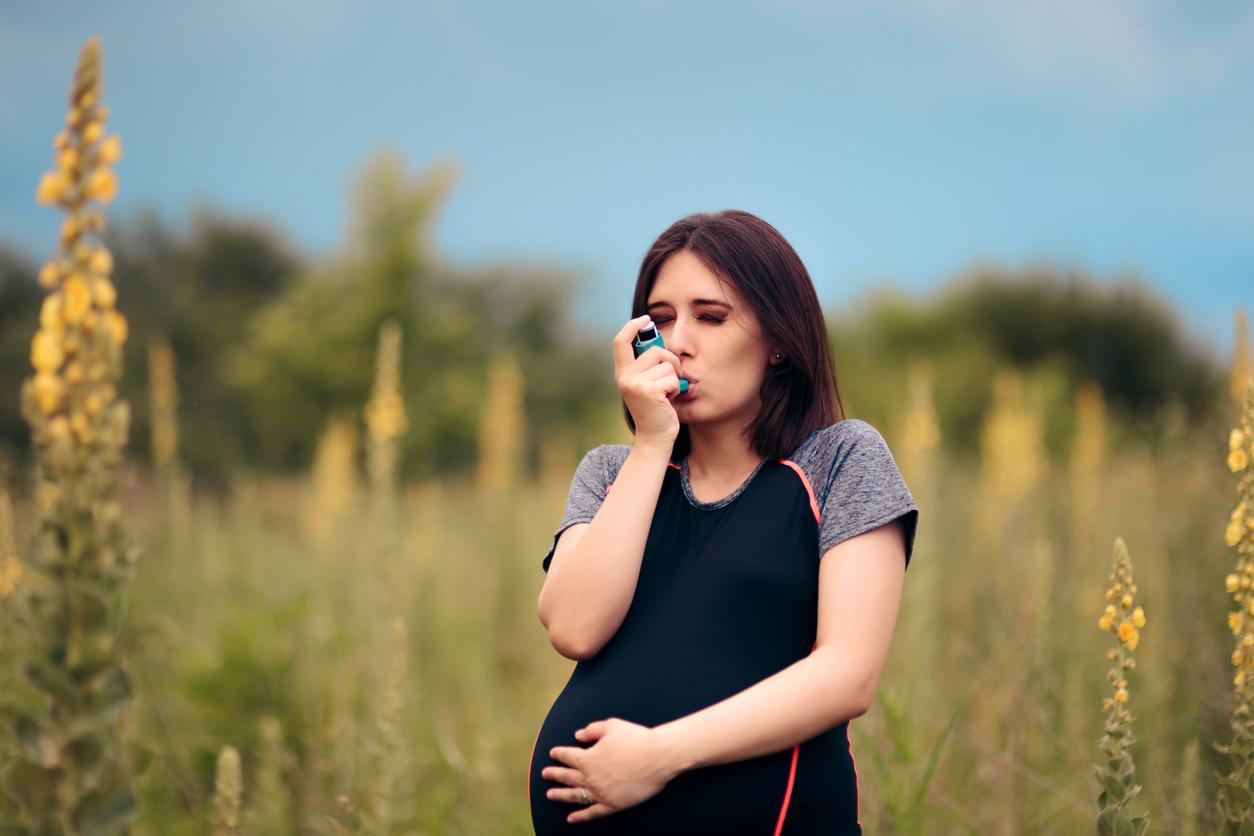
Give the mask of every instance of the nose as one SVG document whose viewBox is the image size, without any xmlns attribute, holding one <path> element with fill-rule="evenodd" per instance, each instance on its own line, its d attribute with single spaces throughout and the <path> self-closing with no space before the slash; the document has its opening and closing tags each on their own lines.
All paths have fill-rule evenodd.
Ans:
<svg viewBox="0 0 1254 836">
<path fill-rule="evenodd" d="M 690 356 L 692 347 L 690 344 L 692 324 L 686 315 L 680 314 L 671 322 L 664 325 L 669 331 L 662 336 L 667 349 L 678 356 Z"/>
</svg>

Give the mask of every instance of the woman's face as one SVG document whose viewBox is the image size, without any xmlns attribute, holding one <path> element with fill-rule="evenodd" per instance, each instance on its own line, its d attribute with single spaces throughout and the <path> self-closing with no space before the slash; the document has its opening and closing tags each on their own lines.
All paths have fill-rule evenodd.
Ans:
<svg viewBox="0 0 1254 836">
<path fill-rule="evenodd" d="M 648 297 L 646 310 L 660 330 L 667 349 L 676 355 L 690 386 L 688 393 L 671 399 L 681 421 L 688 424 L 732 422 L 739 428 L 749 425 L 762 404 L 758 393 L 766 372 L 770 349 L 760 337 L 761 329 L 754 313 L 729 284 L 723 282 L 692 253 L 681 249 L 664 260 Z"/>
</svg>

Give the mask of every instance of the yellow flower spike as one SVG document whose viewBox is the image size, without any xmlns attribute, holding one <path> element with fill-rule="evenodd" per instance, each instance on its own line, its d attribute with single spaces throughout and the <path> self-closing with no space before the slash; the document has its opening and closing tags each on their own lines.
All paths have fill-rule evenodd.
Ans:
<svg viewBox="0 0 1254 836">
<path fill-rule="evenodd" d="M 77 105 L 84 110 L 88 110 L 96 104 L 97 98 L 95 90 L 86 90 L 78 99 Z"/>
<path fill-rule="evenodd" d="M 128 336 L 128 325 L 127 321 L 123 315 L 115 311 L 110 311 L 107 315 L 111 334 L 115 343 L 122 346 L 126 341 Z"/>
<path fill-rule="evenodd" d="M 41 330 L 36 333 L 32 341 L 30 357 L 32 366 L 36 371 L 45 372 L 54 372 L 59 368 L 65 357 L 61 342 L 58 336 L 49 332 Z"/>
<path fill-rule="evenodd" d="M 1240 633 L 1243 627 L 1243 614 L 1240 612 L 1230 612 L 1228 615 L 1228 626 L 1234 635 Z M 1251 602 L 1251 607 L 1254 607 L 1254 598 Z"/>
<path fill-rule="evenodd" d="M 38 372 L 33 379 L 33 388 L 37 404 L 43 414 L 50 415 L 58 409 L 64 399 L 66 388 L 64 381 L 56 375 L 48 372 Z"/>
<path fill-rule="evenodd" d="M 106 138 L 99 151 L 99 159 L 104 165 L 113 164 L 122 158 L 122 146 L 120 140 L 117 135 L 112 135 Z"/>
<path fill-rule="evenodd" d="M 92 121 L 86 125 L 83 131 L 83 136 L 85 143 L 92 144 L 99 140 L 103 134 L 103 125 L 98 121 Z"/>
<path fill-rule="evenodd" d="M 86 281 L 79 274 L 73 274 L 66 280 L 63 290 L 65 299 L 64 304 L 64 315 L 67 322 L 71 324 L 77 324 L 83 319 L 90 307 L 91 301 L 91 295 Z"/>
<path fill-rule="evenodd" d="M 1131 614 L 1131 620 L 1134 626 L 1139 629 L 1144 627 L 1146 623 L 1146 620 L 1143 608 L 1138 606 Z"/>
<path fill-rule="evenodd" d="M 1237 473 L 1243 471 L 1249 462 L 1244 449 L 1239 448 L 1230 451 L 1227 461 L 1228 466 L 1232 472 Z"/>
<path fill-rule="evenodd" d="M 117 182 L 116 175 L 110 169 L 96 169 L 88 179 L 85 189 L 85 193 L 88 198 L 98 200 L 105 203 L 111 201 L 116 194 L 117 188 Z"/>
<path fill-rule="evenodd" d="M 1235 574 L 1228 574 L 1225 579 L 1225 590 L 1230 593 L 1236 592 L 1240 585 L 1240 578 Z"/>
<path fill-rule="evenodd" d="M 1235 450 L 1244 446 L 1245 440 L 1244 434 L 1240 428 L 1235 428 L 1231 430 L 1229 441 L 1229 450 Z"/>
<path fill-rule="evenodd" d="M 89 260 L 89 269 L 94 273 L 106 275 L 112 272 L 114 263 L 110 251 L 102 247 L 98 247 L 92 251 Z"/>
<path fill-rule="evenodd" d="M 106 310 L 112 309 L 116 301 L 117 294 L 114 286 L 109 280 L 102 278 L 97 278 L 91 282 L 91 294 L 93 299 L 98 306 Z"/>
<path fill-rule="evenodd" d="M 1124 704 L 1128 701 L 1128 693 L 1126 689 L 1121 688 L 1116 693 L 1114 698 L 1117 703 Z"/>
</svg>

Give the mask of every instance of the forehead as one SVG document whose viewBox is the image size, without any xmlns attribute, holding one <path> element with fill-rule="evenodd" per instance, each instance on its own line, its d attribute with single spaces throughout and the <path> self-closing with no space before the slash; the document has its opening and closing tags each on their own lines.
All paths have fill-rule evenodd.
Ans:
<svg viewBox="0 0 1254 836">
<path fill-rule="evenodd" d="M 648 297 L 649 302 L 660 301 L 681 304 L 695 298 L 722 300 L 731 305 L 736 305 L 737 295 L 734 288 L 706 266 L 696 255 L 686 250 L 681 250 L 668 257 L 660 267 Z"/>
</svg>

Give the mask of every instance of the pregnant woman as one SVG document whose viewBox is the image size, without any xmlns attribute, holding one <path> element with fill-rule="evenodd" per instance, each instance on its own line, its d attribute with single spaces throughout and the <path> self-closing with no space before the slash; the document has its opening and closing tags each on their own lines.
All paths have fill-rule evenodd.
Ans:
<svg viewBox="0 0 1254 836">
<path fill-rule="evenodd" d="M 615 374 L 634 443 L 600 445 L 579 463 L 545 568 L 537 611 L 555 650 L 578 664 L 542 724 L 532 753 L 528 785 L 536 834 L 753 834 L 859 834 L 858 789 L 847 724 L 868 709 L 888 653 L 919 513 L 883 438 L 869 423 L 844 417 L 822 313 L 812 282 L 797 254 L 775 228 L 747 212 L 729 211 L 684 217 L 661 235 L 642 260 L 629 320 L 613 340 Z M 665 342 L 634 357 L 631 340 L 651 321 Z"/>
</svg>

